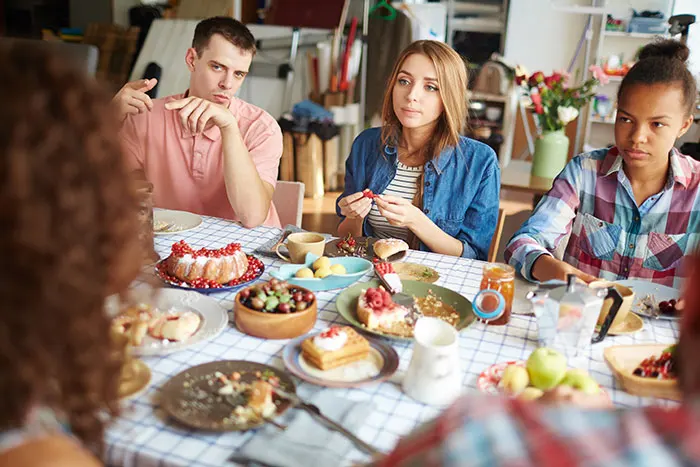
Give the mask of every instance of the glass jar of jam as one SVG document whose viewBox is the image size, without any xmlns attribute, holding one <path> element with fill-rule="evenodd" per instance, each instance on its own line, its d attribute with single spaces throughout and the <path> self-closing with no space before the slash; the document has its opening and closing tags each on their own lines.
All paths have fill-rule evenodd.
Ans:
<svg viewBox="0 0 700 467">
<path fill-rule="evenodd" d="M 484 266 L 480 290 L 494 290 L 499 292 L 505 301 L 505 308 L 501 316 L 494 320 L 487 322 L 491 325 L 506 325 L 510 320 L 514 295 L 514 278 L 515 272 L 514 268 L 506 264 L 498 263 L 489 263 Z"/>
</svg>

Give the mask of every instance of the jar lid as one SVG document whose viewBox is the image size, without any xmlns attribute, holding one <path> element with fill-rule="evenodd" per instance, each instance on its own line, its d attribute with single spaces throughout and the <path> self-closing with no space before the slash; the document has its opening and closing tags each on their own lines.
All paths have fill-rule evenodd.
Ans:
<svg viewBox="0 0 700 467">
<path fill-rule="evenodd" d="M 502 294 L 498 291 L 489 289 L 485 289 L 480 291 L 474 298 L 472 305 L 474 313 L 479 319 L 488 321 L 497 319 L 504 313 L 505 307 L 505 300 Z"/>
</svg>

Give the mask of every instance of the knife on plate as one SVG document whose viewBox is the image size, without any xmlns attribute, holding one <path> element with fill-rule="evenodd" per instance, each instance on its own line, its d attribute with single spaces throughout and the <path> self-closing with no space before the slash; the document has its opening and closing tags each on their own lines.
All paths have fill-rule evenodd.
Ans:
<svg viewBox="0 0 700 467">
<path fill-rule="evenodd" d="M 365 442 L 338 423 L 324 415 L 316 405 L 304 401 L 295 394 L 287 392 L 276 387 L 273 387 L 273 392 L 279 396 L 289 401 L 292 408 L 296 408 L 304 410 L 313 418 L 320 422 L 328 429 L 339 433 L 349 440 L 360 450 L 372 456 L 381 456 L 385 454 Z"/>
<path fill-rule="evenodd" d="M 396 303 L 415 312 L 418 312 L 414 297 L 403 292 L 403 284 L 399 276 L 394 270 L 392 264 L 387 262 L 378 262 L 374 264 L 375 274 L 382 285 L 392 296 L 392 300 Z"/>
</svg>

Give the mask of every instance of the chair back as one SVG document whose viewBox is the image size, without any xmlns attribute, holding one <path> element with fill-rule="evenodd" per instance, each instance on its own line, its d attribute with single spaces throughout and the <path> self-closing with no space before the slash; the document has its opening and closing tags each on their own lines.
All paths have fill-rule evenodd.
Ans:
<svg viewBox="0 0 700 467">
<path fill-rule="evenodd" d="M 301 228 L 303 209 L 303 204 L 305 189 L 304 183 L 287 181 L 277 181 L 275 190 L 273 196 L 273 204 L 275 205 L 283 227 L 290 224 L 295 226 Z"/>
<path fill-rule="evenodd" d="M 506 214 L 504 209 L 499 209 L 499 211 L 496 229 L 492 239 L 488 254 L 488 262 L 496 262 L 496 260 L 505 222 Z"/>
</svg>

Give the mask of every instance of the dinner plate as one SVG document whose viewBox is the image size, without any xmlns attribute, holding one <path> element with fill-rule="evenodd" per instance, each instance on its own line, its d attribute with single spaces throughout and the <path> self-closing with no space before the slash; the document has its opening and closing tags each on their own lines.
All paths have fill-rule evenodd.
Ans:
<svg viewBox="0 0 700 467">
<path fill-rule="evenodd" d="M 403 287 L 403 293 L 416 297 L 426 297 L 431 290 L 436 297 L 444 303 L 453 307 L 459 315 L 459 320 L 456 327 L 458 331 L 463 329 L 470 325 L 475 319 L 472 309 L 471 302 L 460 294 L 444 287 L 417 281 L 402 281 Z M 361 331 L 390 339 L 413 342 L 413 337 L 404 337 L 368 329 L 360 322 L 357 316 L 357 302 L 361 293 L 368 288 L 377 288 L 380 284 L 377 279 L 372 281 L 356 284 L 346 289 L 339 294 L 335 302 L 338 313 L 349 323 Z"/>
<path fill-rule="evenodd" d="M 259 427 L 264 424 L 264 420 L 240 424 L 235 422 L 232 418 L 234 407 L 216 392 L 215 383 L 218 373 L 230 376 L 235 372 L 240 373 L 240 381 L 249 383 L 256 379 L 266 378 L 271 376 L 279 379 L 279 387 L 288 393 L 295 393 L 295 385 L 289 375 L 275 368 L 260 363 L 237 360 L 211 362 L 192 367 L 172 377 L 161 389 L 161 406 L 167 414 L 179 422 L 196 429 L 219 432 L 236 431 L 243 431 Z M 273 401 L 277 407 L 276 412 L 271 418 L 278 416 L 286 411 L 290 405 L 289 401 L 273 394 Z"/>
<path fill-rule="evenodd" d="M 197 314 L 201 320 L 199 327 L 194 334 L 184 341 L 171 341 L 155 338 L 148 335 L 144 337 L 142 345 L 130 347 L 132 354 L 140 356 L 150 356 L 165 355 L 186 349 L 210 340 L 219 335 L 226 328 L 228 321 L 228 315 L 226 310 L 213 298 L 195 292 L 166 288 L 159 290 L 156 296 L 155 308 L 167 312 L 191 311 Z M 110 316 L 116 316 L 119 312 L 119 298 L 112 296 L 107 299 L 105 306 Z"/>
<path fill-rule="evenodd" d="M 173 287 L 190 291 L 194 291 L 205 294 L 212 293 L 223 292 L 237 289 L 253 282 L 260 278 L 264 272 L 265 268 L 264 263 L 252 255 L 247 255 L 249 263 L 246 273 L 242 277 L 220 287 L 202 288 L 191 287 L 188 282 L 180 280 L 168 274 L 166 267 L 167 258 L 156 263 L 155 268 L 156 275 L 165 283 Z"/>
<path fill-rule="evenodd" d="M 356 256 L 371 261 L 375 258 L 373 247 L 374 243 L 380 239 L 373 237 L 354 237 L 356 241 L 356 248 L 360 246 L 360 251 L 357 251 L 354 255 L 345 252 L 337 247 L 338 242 L 343 240 L 342 238 L 334 239 L 327 242 L 324 248 L 324 255 L 329 257 L 348 256 Z M 407 254 L 406 249 L 386 259 L 390 262 L 400 261 L 405 258 Z"/>
<path fill-rule="evenodd" d="M 657 302 L 666 301 L 673 299 L 678 300 L 680 297 L 680 290 L 643 280 L 621 280 L 614 282 L 630 288 L 635 292 L 635 298 L 632 306 L 631 311 L 641 316 L 649 318 L 655 318 L 669 320 L 679 320 L 681 316 L 674 316 L 661 314 L 657 317 L 642 311 L 641 301 L 648 295 L 653 295 Z"/>
<path fill-rule="evenodd" d="M 399 276 L 401 280 L 411 280 L 429 283 L 435 283 L 440 278 L 439 274 L 435 269 L 419 264 L 413 263 L 401 262 L 393 265 L 394 270 Z"/>
<path fill-rule="evenodd" d="M 154 235 L 170 235 L 192 230 L 198 227 L 202 224 L 202 219 L 199 215 L 192 213 L 183 211 L 159 209 L 155 209 L 153 215 Z"/>
<path fill-rule="evenodd" d="M 366 359 L 328 370 L 323 371 L 308 363 L 302 354 L 301 345 L 305 339 L 312 338 L 321 332 L 314 332 L 294 339 L 287 343 L 283 351 L 283 360 L 288 371 L 303 380 L 316 385 L 337 388 L 355 388 L 384 381 L 391 377 L 397 369 L 399 364 L 399 359 L 398 355 L 391 345 L 381 340 L 369 338 L 370 352 Z"/>
</svg>

